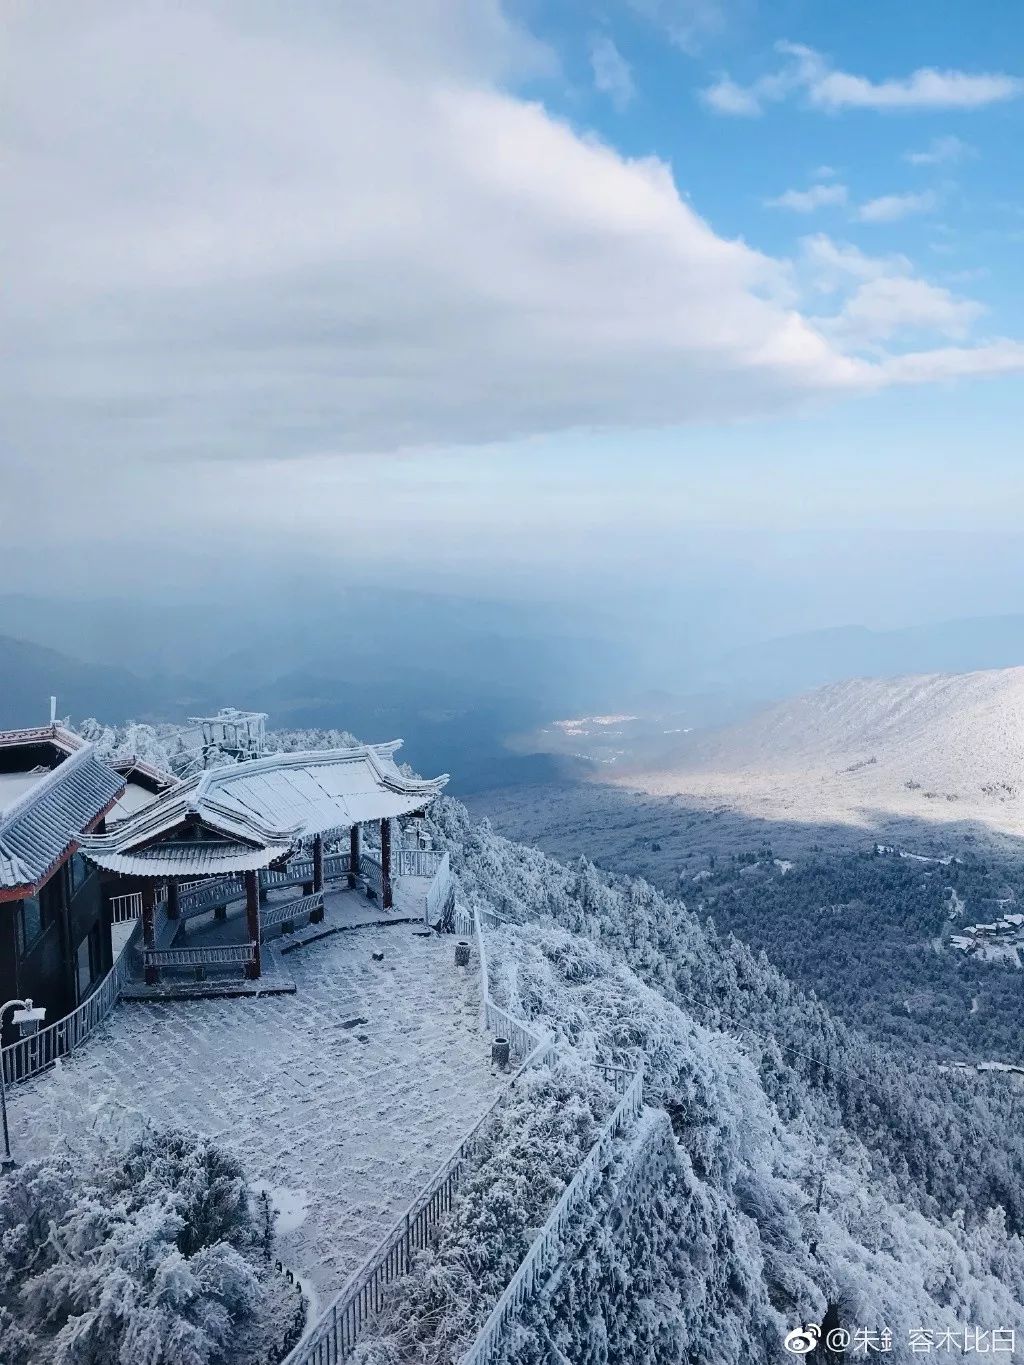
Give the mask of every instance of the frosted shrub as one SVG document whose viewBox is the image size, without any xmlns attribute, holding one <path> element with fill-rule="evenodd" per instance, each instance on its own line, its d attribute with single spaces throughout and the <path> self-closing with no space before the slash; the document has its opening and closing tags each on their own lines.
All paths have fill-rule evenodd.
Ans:
<svg viewBox="0 0 1024 1365">
<path fill-rule="evenodd" d="M 207 1365 L 220 1360 L 237 1321 L 258 1310 L 263 1292 L 248 1256 L 258 1242 L 244 1176 L 236 1161 L 210 1141 L 185 1132 L 146 1132 L 121 1155 L 103 1147 L 78 1162 L 63 1152 L 19 1167 L 0 1182 L 0 1262 L 9 1315 L 1 1320 L 0 1365 Z"/>
</svg>

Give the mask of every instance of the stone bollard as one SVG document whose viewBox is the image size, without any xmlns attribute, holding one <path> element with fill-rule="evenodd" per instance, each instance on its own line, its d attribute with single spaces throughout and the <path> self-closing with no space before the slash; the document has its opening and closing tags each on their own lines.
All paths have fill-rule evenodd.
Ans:
<svg viewBox="0 0 1024 1365">
<path fill-rule="evenodd" d="M 470 959 L 470 946 L 468 942 L 464 941 L 459 941 L 456 946 L 455 951 L 455 962 L 456 966 L 463 967 L 468 966 Z"/>
<path fill-rule="evenodd" d="M 508 1069 L 510 1057 L 510 1045 L 507 1039 L 499 1037 L 493 1041 L 491 1053 L 492 1063 L 498 1066 L 500 1070 L 504 1071 Z"/>
</svg>

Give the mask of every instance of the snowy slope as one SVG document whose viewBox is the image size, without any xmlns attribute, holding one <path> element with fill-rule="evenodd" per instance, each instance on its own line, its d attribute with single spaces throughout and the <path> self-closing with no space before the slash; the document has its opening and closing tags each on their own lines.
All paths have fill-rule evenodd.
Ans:
<svg viewBox="0 0 1024 1365">
<path fill-rule="evenodd" d="M 720 801 L 763 817 L 873 824 L 881 811 L 931 822 L 971 821 L 1008 834 L 1024 833 L 1024 667 L 959 674 L 853 680 L 824 687 L 770 707 L 737 726 L 696 737 L 657 771 L 617 775 L 616 783 L 661 795 L 687 795 Z"/>
</svg>

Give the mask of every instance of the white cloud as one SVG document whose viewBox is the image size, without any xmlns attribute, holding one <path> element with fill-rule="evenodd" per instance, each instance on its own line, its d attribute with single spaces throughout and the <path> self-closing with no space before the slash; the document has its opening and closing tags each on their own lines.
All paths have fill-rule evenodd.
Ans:
<svg viewBox="0 0 1024 1365">
<path fill-rule="evenodd" d="M 720 113 L 753 117 L 763 112 L 765 105 L 800 94 L 810 107 L 832 112 L 853 108 L 893 111 L 920 109 L 974 109 L 1019 97 L 1024 91 L 1024 79 L 1000 73 L 973 74 L 955 70 L 918 69 L 906 77 L 875 82 L 866 77 L 834 69 L 820 53 L 804 45 L 781 41 L 775 47 L 787 60 L 783 66 L 743 87 L 726 75 L 700 93 L 705 103 Z"/>
<path fill-rule="evenodd" d="M 857 344 L 886 341 L 906 333 L 933 333 L 957 339 L 966 339 L 972 325 L 985 310 L 975 301 L 959 298 L 946 289 L 917 278 L 885 275 L 863 282 L 847 302 L 830 330 Z"/>
<path fill-rule="evenodd" d="M 904 255 L 870 256 L 850 243 L 839 243 L 825 234 L 821 233 L 802 238 L 800 244 L 801 253 L 800 262 L 802 270 L 809 276 L 812 287 L 821 292 L 832 292 L 850 280 L 868 280 L 890 275 L 903 275 L 912 273 L 912 263 Z"/>
<path fill-rule="evenodd" d="M 1012 339 L 998 338 L 987 344 L 970 347 L 950 347 L 903 354 L 887 358 L 882 366 L 885 382 L 900 384 L 925 384 L 986 375 L 990 376 L 1024 371 L 1024 344 Z"/>
<path fill-rule="evenodd" d="M 931 211 L 935 208 L 937 201 L 936 196 L 930 192 L 884 195 L 866 202 L 857 209 L 856 216 L 859 221 L 867 223 L 886 223 L 900 220 L 912 215 Z"/>
<path fill-rule="evenodd" d="M 866 78 L 832 70 L 814 83 L 809 92 L 813 103 L 829 109 L 862 108 L 879 110 L 938 109 L 974 109 L 1019 97 L 1024 89 L 1024 83 L 1019 78 L 993 73 L 974 75 L 954 70 L 940 71 L 923 67 L 905 78 L 874 82 Z"/>
<path fill-rule="evenodd" d="M 1 378 L 10 495 L 19 468 L 126 467 L 187 459 L 253 460 L 500 442 L 547 432 L 738 418 L 799 407 L 809 397 L 861 390 L 889 381 L 885 369 L 797 311 L 790 265 L 716 234 L 679 193 L 668 166 L 656 158 L 630 159 L 505 89 L 515 72 L 542 70 L 550 55 L 504 21 L 495 0 L 387 0 L 349 8 L 325 2 L 283 8 L 268 0 L 202 0 L 143 10 L 126 0 L 21 7 L 9 28 L 4 157 L 6 362 Z"/>
<path fill-rule="evenodd" d="M 756 87 L 742 87 L 728 77 L 723 77 L 713 85 L 701 91 L 701 97 L 708 106 L 720 113 L 736 116 L 758 116 L 762 111 L 763 97 Z"/>
<path fill-rule="evenodd" d="M 590 58 L 595 88 L 601 93 L 607 95 L 616 109 L 622 112 L 635 98 L 635 87 L 630 67 L 609 36 L 602 34 L 592 36 L 590 47 Z"/>
<path fill-rule="evenodd" d="M 801 239 L 798 270 L 806 286 L 826 296 L 838 295 L 832 314 L 817 318 L 818 327 L 844 347 L 878 354 L 881 344 L 912 341 L 933 336 L 965 341 L 972 327 L 985 310 L 977 302 L 957 296 L 948 289 L 918 277 L 911 262 L 903 255 L 870 256 L 850 244 L 836 242 L 823 233 Z M 888 375 L 888 357 L 882 357 L 882 370 Z"/>
<path fill-rule="evenodd" d="M 690 54 L 698 52 L 707 40 L 719 34 L 726 28 L 729 14 L 736 0 L 627 0 L 633 11 L 657 26 L 675 46 Z"/>
<path fill-rule="evenodd" d="M 950 135 L 933 139 L 926 149 L 906 152 L 903 159 L 912 165 L 927 166 L 959 163 L 974 152 L 971 146 L 956 136 Z"/>
<path fill-rule="evenodd" d="M 777 197 L 765 201 L 767 206 L 787 209 L 800 213 L 810 213 L 821 207 L 841 205 L 847 202 L 848 193 L 846 185 L 838 183 L 816 184 L 805 190 L 790 189 Z"/>
</svg>

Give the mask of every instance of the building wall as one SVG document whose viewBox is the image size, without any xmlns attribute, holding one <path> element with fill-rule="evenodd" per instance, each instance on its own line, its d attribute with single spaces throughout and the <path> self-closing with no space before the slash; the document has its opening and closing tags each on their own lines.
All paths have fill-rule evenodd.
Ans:
<svg viewBox="0 0 1024 1365">
<path fill-rule="evenodd" d="M 112 962 L 110 924 L 97 870 L 76 855 L 56 870 L 34 898 L 0 904 L 0 1003 L 11 998 L 30 998 L 47 1009 L 46 1024 L 53 1023 L 76 1008 L 109 970 Z M 9 1024 L 3 1035 L 4 1045 L 12 1040 Z"/>
</svg>

